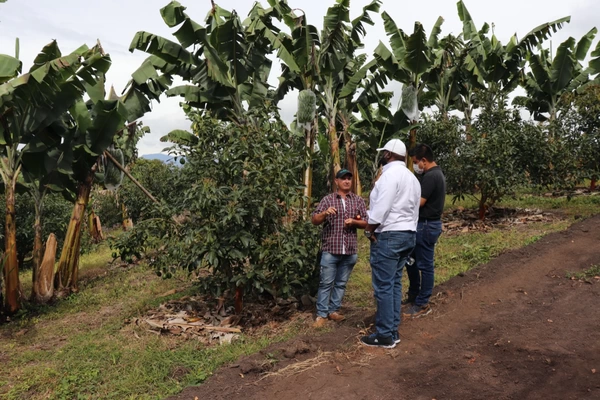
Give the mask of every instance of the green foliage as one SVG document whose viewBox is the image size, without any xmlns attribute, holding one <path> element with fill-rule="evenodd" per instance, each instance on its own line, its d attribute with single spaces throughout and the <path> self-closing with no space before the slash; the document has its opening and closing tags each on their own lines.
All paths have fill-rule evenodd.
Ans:
<svg viewBox="0 0 600 400">
<path fill-rule="evenodd" d="M 176 201 L 178 194 L 183 188 L 177 185 L 177 181 L 179 172 L 179 168 L 171 164 L 165 163 L 159 160 L 155 160 L 137 159 L 130 167 L 129 171 L 135 179 L 139 182 L 156 198 L 169 203 Z M 127 208 L 128 216 L 136 223 L 142 220 L 150 217 L 154 204 L 131 180 L 125 179 L 118 192 L 119 199 Z"/>
<path fill-rule="evenodd" d="M 123 178 L 124 174 L 110 159 L 106 159 L 106 163 L 104 168 L 104 186 L 109 190 L 116 190 L 121 185 Z M 117 148 L 112 147 L 107 150 L 117 161 L 121 166 L 124 166 L 124 158 L 123 151 Z"/>
<path fill-rule="evenodd" d="M 122 223 L 122 213 L 115 193 L 108 191 L 93 190 L 91 194 L 88 206 L 88 210 L 93 210 L 99 217 L 103 227 L 113 227 Z"/>
<path fill-rule="evenodd" d="M 484 218 L 485 209 L 499 200 L 507 194 L 512 192 L 519 183 L 523 182 L 523 169 L 518 161 L 520 138 L 522 130 L 522 124 L 517 112 L 508 110 L 501 101 L 499 106 L 493 93 L 486 92 L 483 96 L 485 106 L 470 130 L 461 142 L 456 153 L 459 157 L 452 158 L 446 166 L 446 175 L 449 192 L 454 193 L 457 199 L 470 194 L 478 199 L 480 210 L 480 219 Z"/>
<path fill-rule="evenodd" d="M 225 291 L 241 286 L 247 294 L 269 293 L 274 296 L 287 296 L 308 285 L 312 277 L 317 236 L 312 225 L 300 219 L 301 189 L 299 183 L 303 167 L 302 142 L 289 131 L 272 111 L 252 117 L 263 122 L 259 130 L 222 122 L 194 111 L 188 111 L 198 143 L 190 146 L 189 140 L 171 150 L 176 154 L 185 156 L 186 162 L 181 170 L 178 184 L 181 189 L 178 198 L 155 209 L 157 213 L 122 236 L 113 245 L 117 255 L 125 260 L 151 253 L 151 263 L 161 276 L 171 277 L 178 267 L 195 273 L 199 278 L 201 287 L 216 296 L 222 296 Z"/>
<path fill-rule="evenodd" d="M 600 120 L 598 116 L 600 115 L 600 85 L 590 85 L 579 93 L 570 96 L 571 103 L 578 122 L 579 143 L 578 150 L 579 162 L 577 166 L 581 171 L 583 177 L 589 179 L 596 179 L 600 178 L 600 141 Z"/>
<path fill-rule="evenodd" d="M 16 211 L 16 222 L 17 252 L 20 262 L 20 268 L 24 260 L 30 257 L 34 246 L 34 236 L 35 208 L 34 200 L 31 195 L 26 193 L 16 195 L 15 203 Z M 58 242 L 56 247 L 60 248 L 62 245 L 71 214 L 72 208 L 72 203 L 66 200 L 59 194 L 49 194 L 45 196 L 43 213 L 42 218 L 42 240 L 45 241 L 48 237 L 50 233 L 54 233 Z M 5 210 L 3 207 L 0 216 L 0 240 L 4 240 L 5 230 Z M 0 202 L 5 202 L 3 193 L 0 196 Z"/>
<path fill-rule="evenodd" d="M 520 138 L 519 151 L 517 158 L 526 172 L 526 183 L 535 187 L 550 189 L 572 189 L 580 180 L 581 171 L 576 167 L 576 162 L 580 139 L 576 133 L 576 122 L 571 116 L 565 115 L 559 119 L 551 121 L 546 125 L 527 123 L 522 124 L 522 134 Z"/>
<path fill-rule="evenodd" d="M 457 150 L 463 138 L 462 121 L 456 117 L 447 118 L 442 114 L 436 113 L 432 115 L 428 114 L 422 114 L 423 118 L 417 130 L 417 142 L 424 143 L 431 147 L 437 163 L 445 172 L 449 163 L 456 162 L 458 156 Z"/>
</svg>

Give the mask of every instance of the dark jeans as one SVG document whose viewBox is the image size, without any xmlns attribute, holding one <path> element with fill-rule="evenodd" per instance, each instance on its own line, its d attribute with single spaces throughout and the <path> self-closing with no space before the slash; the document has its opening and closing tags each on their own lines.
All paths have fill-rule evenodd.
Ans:
<svg viewBox="0 0 600 400">
<path fill-rule="evenodd" d="M 412 231 L 388 231 L 375 234 L 377 241 L 370 244 L 370 262 L 372 270 L 372 283 L 377 307 L 375 323 L 376 334 L 381 337 L 392 337 L 397 333 L 400 322 L 400 313 L 402 290 L 402 270 L 407 258 L 414 248 L 416 240 L 416 233 Z"/>
<path fill-rule="evenodd" d="M 415 304 L 421 306 L 428 304 L 434 285 L 434 252 L 437 241 L 442 231 L 442 224 L 440 220 L 435 221 L 427 221 L 419 222 L 417 227 L 416 244 L 412 256 L 416 261 L 410 266 L 406 266 L 410 284 L 409 285 L 408 295 L 415 298 Z"/>
</svg>

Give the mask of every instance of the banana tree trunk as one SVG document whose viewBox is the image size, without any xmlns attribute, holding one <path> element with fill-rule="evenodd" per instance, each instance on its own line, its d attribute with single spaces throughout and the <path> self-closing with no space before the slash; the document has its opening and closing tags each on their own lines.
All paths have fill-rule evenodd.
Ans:
<svg viewBox="0 0 600 400">
<path fill-rule="evenodd" d="M 90 210 L 88 217 L 88 227 L 89 233 L 94 243 L 98 243 L 104 240 L 102 229 L 99 217 L 95 213 L 93 210 Z"/>
<path fill-rule="evenodd" d="M 42 303 L 42 302 L 37 300 L 42 297 L 38 292 L 38 287 L 41 276 L 41 269 L 42 259 L 44 251 L 42 239 L 42 230 L 41 221 L 42 207 L 41 202 L 37 197 L 35 200 L 35 207 L 34 236 L 33 261 L 32 272 L 32 288 L 31 299 L 37 302 Z M 52 273 L 53 271 L 53 265 L 52 267 Z"/>
<path fill-rule="evenodd" d="M 53 295 L 53 290 L 54 268 L 56 255 L 57 241 L 54 234 L 51 233 L 46 243 L 44 255 L 35 278 L 34 279 L 32 289 L 31 300 L 39 304 L 45 304 L 49 302 Z"/>
<path fill-rule="evenodd" d="M 344 126 L 344 132 L 343 132 L 346 154 L 345 164 L 353 176 L 351 190 L 354 193 L 360 196 L 362 195 L 362 187 L 360 181 L 358 166 L 357 154 L 356 145 L 348 131 L 347 127 Z"/>
<path fill-rule="evenodd" d="M 335 124 L 335 114 L 330 118 L 328 127 L 329 135 L 330 149 L 332 165 L 332 174 L 330 179 L 331 187 L 331 191 L 335 192 L 337 189 L 335 185 L 335 176 L 341 168 L 339 142 L 337 132 Z"/>
<path fill-rule="evenodd" d="M 310 129 L 305 129 L 305 140 L 307 155 L 307 163 L 303 178 L 304 190 L 304 197 L 306 200 L 305 211 L 305 217 L 309 219 L 311 212 L 312 182 L 313 171 L 312 170 L 312 158 L 314 151 L 314 139 L 316 136 L 317 123 L 317 119 L 315 117 L 315 121 Z"/>
<path fill-rule="evenodd" d="M 90 172 L 84 182 L 79 183 L 77 192 L 77 196 L 63 246 L 55 280 L 55 288 L 65 294 L 78 291 L 77 283 L 78 273 L 78 267 L 81 237 L 81 226 L 85 213 L 85 209 L 87 205 L 89 198 L 94 177 L 94 172 Z"/>
<path fill-rule="evenodd" d="M 597 178 L 593 176 L 590 182 L 590 189 L 591 191 L 595 191 L 596 190 L 597 182 Z"/>
<path fill-rule="evenodd" d="M 5 302 L 4 306 L 7 313 L 11 314 L 19 310 L 20 306 L 20 287 L 18 271 L 17 242 L 16 244 L 16 221 L 15 198 L 15 186 L 14 179 L 10 179 L 5 185 L 6 210 L 5 233 L 5 243 L 4 268 Z"/>
</svg>

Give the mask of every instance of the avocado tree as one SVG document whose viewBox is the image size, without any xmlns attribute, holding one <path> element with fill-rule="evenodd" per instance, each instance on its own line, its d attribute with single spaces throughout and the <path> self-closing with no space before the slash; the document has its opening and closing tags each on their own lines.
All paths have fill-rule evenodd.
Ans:
<svg viewBox="0 0 600 400">
<path fill-rule="evenodd" d="M 517 111 L 506 106 L 506 97 L 499 103 L 500 96 L 496 93 L 479 92 L 478 102 L 483 105 L 481 112 L 473 123 L 470 138 L 462 137 L 456 150 L 460 156 L 449 158 L 445 169 L 449 193 L 454 193 L 456 199 L 471 196 L 477 200 L 479 208 L 479 219 L 484 220 L 488 208 L 507 194 L 511 193 L 519 183 L 523 182 L 523 168 L 519 161 L 520 157 L 519 147 L 521 142 L 521 136 L 525 131 Z"/>
</svg>

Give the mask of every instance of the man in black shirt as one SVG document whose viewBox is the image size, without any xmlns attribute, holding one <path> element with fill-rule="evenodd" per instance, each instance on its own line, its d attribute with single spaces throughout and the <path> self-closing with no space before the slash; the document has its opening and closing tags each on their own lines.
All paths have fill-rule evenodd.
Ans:
<svg viewBox="0 0 600 400">
<path fill-rule="evenodd" d="M 415 173 L 422 176 L 420 180 L 421 184 L 421 197 L 417 230 L 416 245 L 412 255 L 415 261 L 411 265 L 407 265 L 407 272 L 410 283 L 407 298 L 403 303 L 407 305 L 403 315 L 414 318 L 426 315 L 431 312 L 429 301 L 434 285 L 434 253 L 435 245 L 442 231 L 441 218 L 445 202 L 446 188 L 445 177 L 441 169 L 436 163 L 431 148 L 424 144 L 418 144 L 408 153 L 412 160 Z"/>
</svg>

